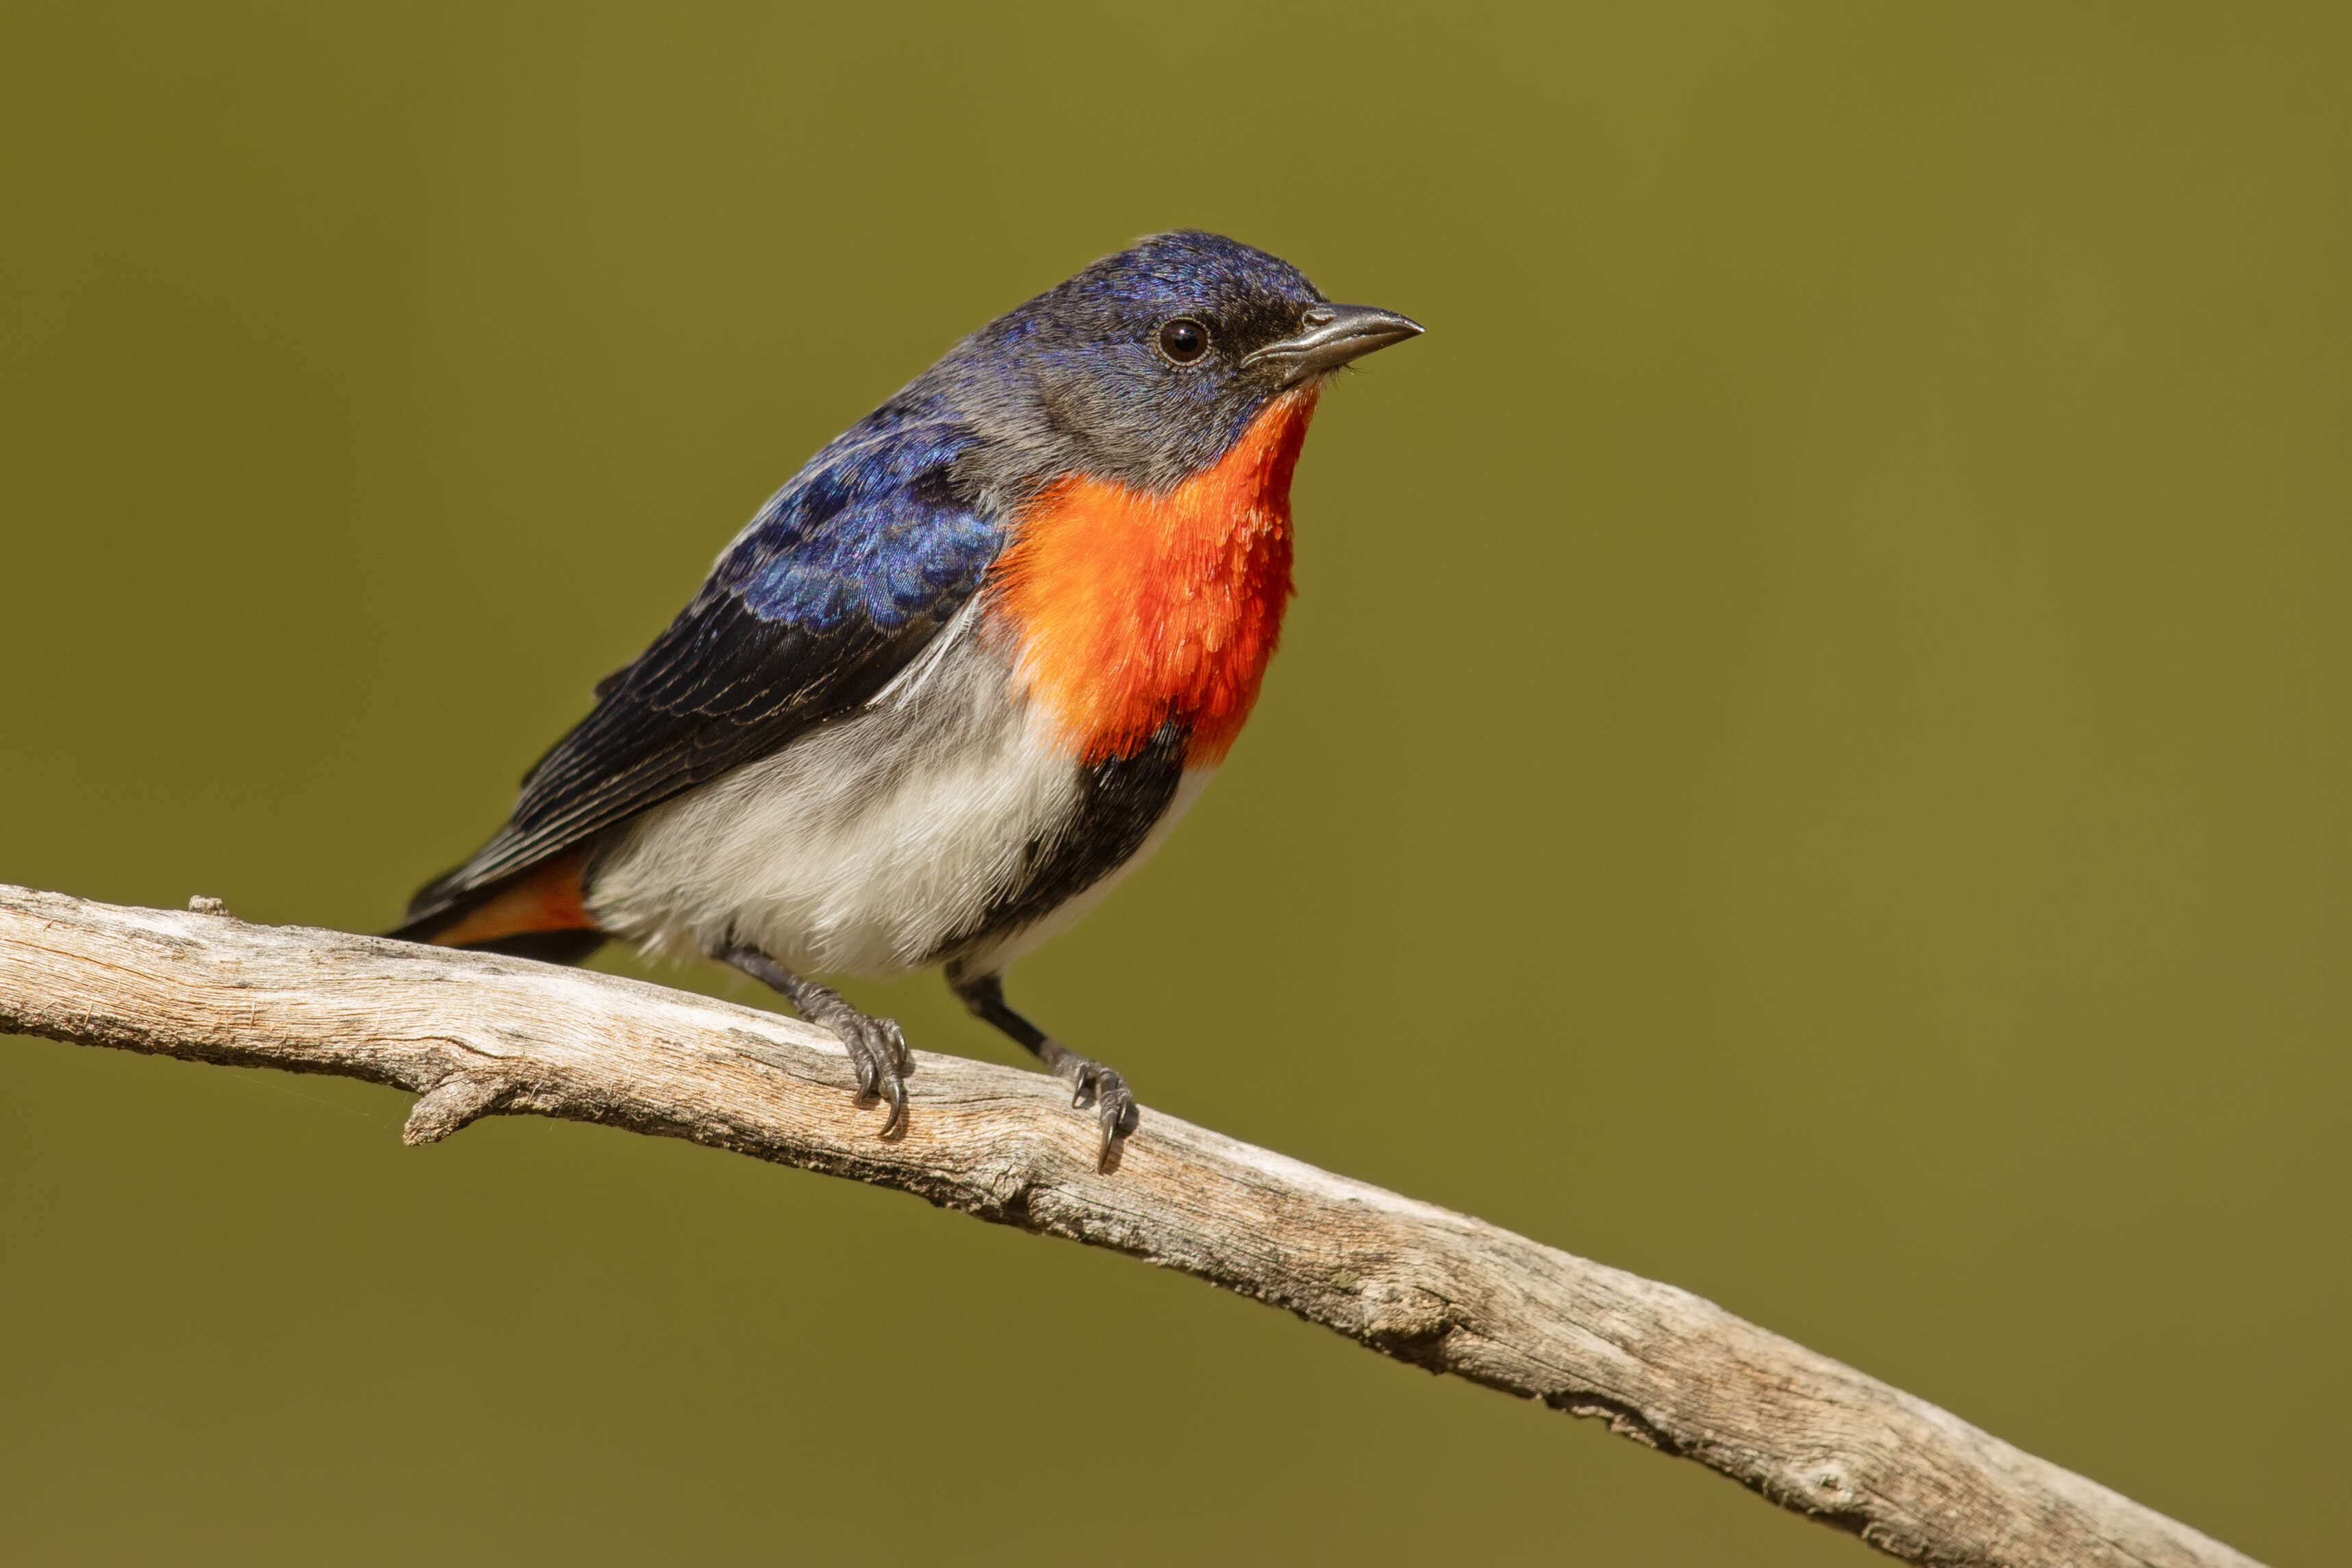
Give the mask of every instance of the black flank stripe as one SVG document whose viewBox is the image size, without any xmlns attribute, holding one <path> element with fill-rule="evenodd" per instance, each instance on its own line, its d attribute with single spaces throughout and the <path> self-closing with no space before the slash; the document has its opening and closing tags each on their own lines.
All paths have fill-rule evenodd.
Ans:
<svg viewBox="0 0 2352 1568">
<path fill-rule="evenodd" d="M 947 940 L 928 962 L 940 962 L 985 944 L 1045 917 L 1132 858 L 1171 803 L 1182 776 L 1190 728 L 1171 721 L 1164 724 L 1133 754 L 1110 758 L 1086 770 L 1078 808 L 1055 828 L 1030 841 L 1020 875 L 993 899 L 979 918 Z"/>
</svg>

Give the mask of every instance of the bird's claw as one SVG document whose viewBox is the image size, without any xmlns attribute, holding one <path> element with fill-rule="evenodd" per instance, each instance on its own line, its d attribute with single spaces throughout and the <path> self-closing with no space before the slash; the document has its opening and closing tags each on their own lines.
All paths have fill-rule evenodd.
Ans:
<svg viewBox="0 0 2352 1568">
<path fill-rule="evenodd" d="M 1066 1065 L 1074 1086 L 1072 1107 L 1080 1109 L 1096 1108 L 1101 1135 L 1100 1154 L 1107 1161 L 1121 1140 L 1135 1131 L 1139 1120 L 1139 1108 L 1121 1073 L 1087 1058 L 1073 1057 Z"/>
<path fill-rule="evenodd" d="M 908 1098 L 904 1079 L 914 1071 L 914 1061 L 899 1026 L 891 1019 L 864 1015 L 832 989 L 793 974 L 754 945 L 732 942 L 706 948 L 709 955 L 737 969 L 785 995 L 804 1018 L 830 1031 L 849 1055 L 857 1080 L 857 1099 L 886 1099 L 890 1110 L 880 1135 L 886 1139 L 905 1129 L 908 1119 Z"/>
<path fill-rule="evenodd" d="M 880 1135 L 887 1138 L 904 1129 L 908 1119 L 908 1099 L 905 1078 L 913 1071 L 912 1058 L 901 1029 L 894 1020 L 851 1013 L 827 1022 L 848 1053 L 857 1074 L 858 1098 L 886 1100 L 890 1110 Z"/>
</svg>

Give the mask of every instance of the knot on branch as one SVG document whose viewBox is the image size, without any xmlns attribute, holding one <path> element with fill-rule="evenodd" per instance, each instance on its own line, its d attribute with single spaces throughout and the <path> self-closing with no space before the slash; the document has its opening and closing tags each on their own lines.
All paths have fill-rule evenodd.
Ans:
<svg viewBox="0 0 2352 1568">
<path fill-rule="evenodd" d="M 1833 1455 L 1804 1460 L 1792 1467 L 1782 1483 L 1783 1494 L 1775 1494 L 1785 1505 L 1818 1516 L 1842 1516 L 1861 1512 L 1867 1500 L 1862 1488 L 1857 1484 L 1846 1461 Z"/>
<path fill-rule="evenodd" d="M 438 1142 L 495 1110 L 520 1086 L 505 1075 L 456 1071 L 444 1078 L 415 1101 L 402 1132 L 403 1142 L 412 1147 Z"/>
<path fill-rule="evenodd" d="M 1034 1171 L 1024 1163 L 1002 1160 L 990 1163 L 975 1173 L 974 1185 L 981 1200 L 979 1211 L 988 1218 L 1025 1229 L 1034 1229 L 1030 1210 L 1030 1199 L 1037 1184 Z"/>
<path fill-rule="evenodd" d="M 1433 1368 L 1441 1365 L 1443 1346 L 1455 1325 L 1450 1304 L 1444 1297 L 1419 1286 L 1397 1280 L 1377 1279 L 1365 1282 L 1358 1294 L 1362 1315 L 1362 1337 L 1367 1343 L 1397 1359 Z"/>
</svg>

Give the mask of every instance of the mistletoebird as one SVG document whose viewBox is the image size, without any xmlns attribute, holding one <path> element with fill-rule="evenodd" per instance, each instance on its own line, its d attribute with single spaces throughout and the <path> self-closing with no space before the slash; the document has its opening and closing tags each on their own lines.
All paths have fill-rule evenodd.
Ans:
<svg viewBox="0 0 2352 1568">
<path fill-rule="evenodd" d="M 1321 385 L 1340 366 L 1423 330 L 1402 314 L 1332 301 L 1285 260 L 1219 236 L 1189 230 L 1145 238 L 988 323 L 815 455 L 729 543 L 694 599 L 637 659 L 597 686 L 594 709 L 529 772 L 509 820 L 467 862 L 418 891 L 395 937 L 560 962 L 581 961 L 610 938 L 720 961 L 772 986 L 845 1045 L 864 1096 L 887 1100 L 885 1135 L 903 1124 L 911 1058 L 897 1024 L 860 1012 L 811 974 L 883 974 L 937 965 L 969 1009 L 1030 1049 L 1097 1115 L 1105 1154 L 1137 1124 L 1135 1100 L 1120 1074 L 1067 1048 L 1006 1004 L 1006 966 L 1083 914 L 1163 840 L 1227 755 L 1254 703 L 1292 590 L 1289 486 Z"/>
</svg>

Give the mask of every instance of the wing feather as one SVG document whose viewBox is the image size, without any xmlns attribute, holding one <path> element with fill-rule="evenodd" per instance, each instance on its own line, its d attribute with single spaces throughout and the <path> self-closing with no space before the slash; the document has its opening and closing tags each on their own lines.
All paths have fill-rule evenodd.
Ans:
<svg viewBox="0 0 2352 1568">
<path fill-rule="evenodd" d="M 917 423 L 876 428 L 871 420 L 825 449 L 769 502 L 721 555 L 700 593 L 635 662 L 598 684 L 596 707 L 530 770 L 509 823 L 467 863 L 418 892 L 400 934 L 425 934 L 489 889 L 694 785 L 780 749 L 810 729 L 867 703 L 931 641 L 970 598 L 1004 542 L 1005 527 L 956 485 L 952 465 L 972 438 L 953 424 Z"/>
</svg>

